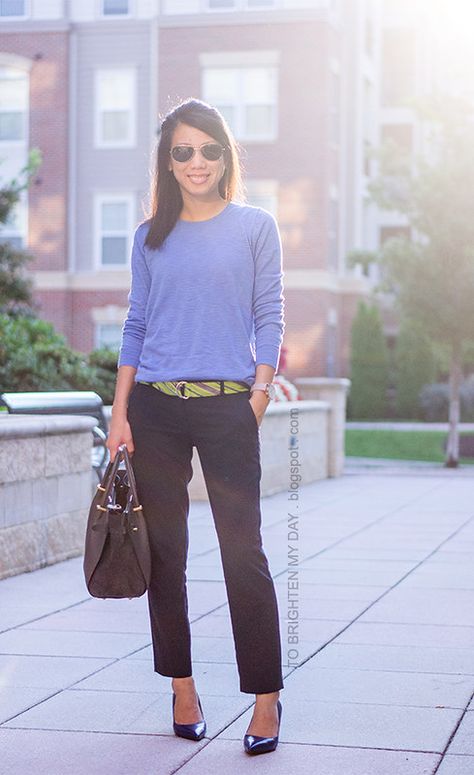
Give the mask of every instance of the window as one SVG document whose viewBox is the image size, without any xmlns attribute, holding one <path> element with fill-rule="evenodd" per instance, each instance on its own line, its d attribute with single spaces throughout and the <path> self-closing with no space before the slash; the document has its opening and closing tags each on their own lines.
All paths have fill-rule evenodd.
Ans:
<svg viewBox="0 0 474 775">
<path fill-rule="evenodd" d="M 0 0 L 0 17 L 21 17 L 25 16 L 26 12 L 25 4 L 25 0 Z"/>
<path fill-rule="evenodd" d="M 0 228 L 0 243 L 9 243 L 15 249 L 21 250 L 25 247 L 27 213 L 26 198 L 26 194 L 23 193 L 20 200 L 10 212 L 7 220 Z"/>
<path fill-rule="evenodd" d="M 98 323 L 95 328 L 95 348 L 109 348 L 115 351 L 119 350 L 121 344 L 122 332 L 122 325 L 115 323 Z"/>
<path fill-rule="evenodd" d="M 96 124 L 95 141 L 96 147 L 132 147 L 136 143 L 135 114 L 135 90 L 136 72 L 131 69 L 114 69 L 96 71 Z"/>
<path fill-rule="evenodd" d="M 247 194 L 247 200 L 250 205 L 263 208 L 278 218 L 278 184 L 277 180 L 249 179 L 245 181 L 245 186 Z"/>
<path fill-rule="evenodd" d="M 277 135 L 277 67 L 227 67 L 203 68 L 203 98 L 221 111 L 231 127 L 237 139 L 249 141 L 274 141 Z"/>
<path fill-rule="evenodd" d="M 98 259 L 97 263 L 100 268 L 127 268 L 129 262 L 130 240 L 130 235 L 132 231 L 133 200 L 131 195 L 99 195 L 96 200 L 96 251 Z"/>
<path fill-rule="evenodd" d="M 129 15 L 129 0 L 102 0 L 102 14 L 105 16 L 112 16 Z"/>
<path fill-rule="evenodd" d="M 8 67 L 0 67 L 0 142 L 21 141 L 26 140 L 26 120 L 28 104 L 28 75 L 24 71 Z"/>
</svg>

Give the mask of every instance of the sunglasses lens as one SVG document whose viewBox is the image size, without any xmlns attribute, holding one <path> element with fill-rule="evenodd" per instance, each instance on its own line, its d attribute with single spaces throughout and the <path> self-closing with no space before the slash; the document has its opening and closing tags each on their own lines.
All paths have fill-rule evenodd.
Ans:
<svg viewBox="0 0 474 775">
<path fill-rule="evenodd" d="M 190 146 L 176 146 L 172 149 L 171 154 L 174 160 L 178 162 L 185 162 L 189 161 L 192 157 L 194 152 L 193 148 Z"/>
<path fill-rule="evenodd" d="M 223 153 L 223 149 L 219 144 L 209 143 L 202 146 L 201 150 L 203 155 L 207 160 L 211 161 L 215 161 L 221 158 Z"/>
</svg>

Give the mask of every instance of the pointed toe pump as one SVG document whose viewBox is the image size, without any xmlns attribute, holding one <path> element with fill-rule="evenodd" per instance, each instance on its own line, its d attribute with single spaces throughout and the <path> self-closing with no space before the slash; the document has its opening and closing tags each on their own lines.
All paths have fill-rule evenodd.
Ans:
<svg viewBox="0 0 474 775">
<path fill-rule="evenodd" d="M 275 750 L 278 744 L 279 735 L 282 710 L 282 706 L 279 699 L 277 703 L 278 715 L 278 733 L 276 737 L 265 737 L 246 734 L 244 737 L 244 748 L 247 753 L 251 755 L 255 755 L 270 752 Z"/>
<path fill-rule="evenodd" d="M 173 699 L 172 703 L 173 713 L 173 728 L 174 732 L 177 736 L 196 741 L 200 740 L 204 737 L 206 730 L 206 723 L 204 719 L 198 722 L 187 724 L 179 724 L 174 721 L 174 711 L 176 696 L 173 692 Z M 200 700 L 198 695 L 198 702 L 201 713 L 204 716 L 202 709 Z"/>
</svg>

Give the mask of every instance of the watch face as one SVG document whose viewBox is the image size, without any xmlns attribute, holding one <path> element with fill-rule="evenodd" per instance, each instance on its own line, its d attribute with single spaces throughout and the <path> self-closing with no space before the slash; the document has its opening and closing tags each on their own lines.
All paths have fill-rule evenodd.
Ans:
<svg viewBox="0 0 474 775">
<path fill-rule="evenodd" d="M 267 391 L 268 397 L 272 400 L 274 400 L 276 396 L 276 390 L 274 385 L 272 384 L 268 384 L 267 387 Z"/>
</svg>

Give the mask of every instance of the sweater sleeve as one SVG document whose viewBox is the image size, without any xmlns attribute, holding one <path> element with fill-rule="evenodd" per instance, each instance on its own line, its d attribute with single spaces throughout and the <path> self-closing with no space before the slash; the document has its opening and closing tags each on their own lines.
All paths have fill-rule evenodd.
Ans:
<svg viewBox="0 0 474 775">
<path fill-rule="evenodd" d="M 128 365 L 138 368 L 146 330 L 145 315 L 146 306 L 150 288 L 150 274 L 145 259 L 143 244 L 145 236 L 145 230 L 139 226 L 135 231 L 131 257 L 131 287 L 128 296 L 129 307 L 122 329 L 122 339 L 118 359 L 118 366 Z"/>
<path fill-rule="evenodd" d="M 264 217 L 259 218 L 254 243 L 255 275 L 253 297 L 253 304 L 256 356 L 256 365 L 267 364 L 276 369 L 278 363 L 285 325 L 284 318 L 284 309 L 282 251 L 281 240 L 276 220 L 271 214 L 261 209 L 259 214 Z"/>
</svg>

